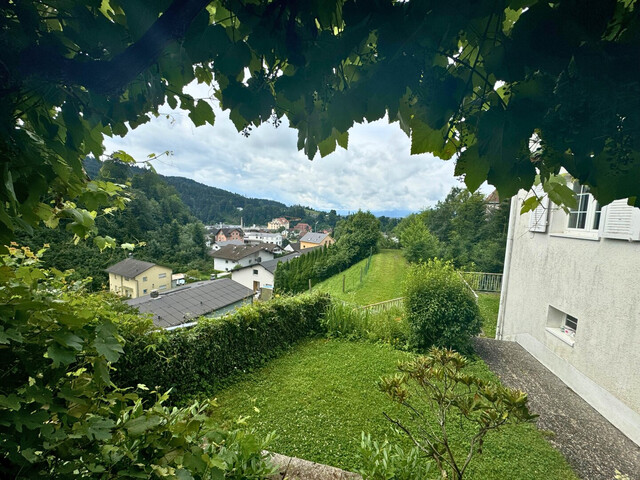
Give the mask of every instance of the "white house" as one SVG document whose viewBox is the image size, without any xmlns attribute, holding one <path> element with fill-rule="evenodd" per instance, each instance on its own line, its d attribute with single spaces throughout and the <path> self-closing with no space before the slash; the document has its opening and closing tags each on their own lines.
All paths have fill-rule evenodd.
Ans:
<svg viewBox="0 0 640 480">
<path fill-rule="evenodd" d="M 279 263 L 287 262 L 300 256 L 300 252 L 263 262 L 260 264 L 247 266 L 233 271 L 231 275 L 232 280 L 256 292 L 263 288 L 273 288 L 275 271 Z"/>
<path fill-rule="evenodd" d="M 267 244 L 251 245 L 231 245 L 224 246 L 218 250 L 209 253 L 214 259 L 214 269 L 222 271 L 230 271 L 238 266 L 243 267 L 260 263 L 263 261 L 271 260 L 275 257 L 273 251 L 276 246 Z"/>
<path fill-rule="evenodd" d="M 516 341 L 632 440 L 640 445 L 640 297 L 638 291 L 640 283 L 640 209 L 628 206 L 624 199 L 601 208 L 586 188 L 574 181 L 573 188 L 578 196 L 578 207 L 567 213 L 544 199 L 540 208 L 527 214 L 519 215 L 523 201 L 533 194 L 521 191 L 512 201 L 497 332 L 497 339 Z"/>
<path fill-rule="evenodd" d="M 259 232 L 248 232 L 245 234 L 244 241 L 246 243 L 254 244 L 263 243 L 268 243 L 276 245 L 281 247 L 283 238 L 281 234 L 277 233 L 268 233 L 257 231 Z"/>
</svg>

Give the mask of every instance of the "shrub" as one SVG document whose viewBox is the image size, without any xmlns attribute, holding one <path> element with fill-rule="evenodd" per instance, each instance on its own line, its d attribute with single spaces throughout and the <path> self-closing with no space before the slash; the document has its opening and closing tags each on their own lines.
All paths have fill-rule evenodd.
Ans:
<svg viewBox="0 0 640 480">
<path fill-rule="evenodd" d="M 412 266 L 407 276 L 405 287 L 405 314 L 411 330 L 410 343 L 412 347 L 423 351 L 433 346 L 450 348 L 463 352 L 470 351 L 471 337 L 479 333 L 481 328 L 481 317 L 474 295 L 450 263 L 436 259 Z"/>
<path fill-rule="evenodd" d="M 117 384 L 121 386 L 132 386 L 141 383 L 163 390 L 173 388 L 178 397 L 203 393 L 210 393 L 219 387 L 225 379 L 236 373 L 256 367 L 302 339 L 324 331 L 321 320 L 330 303 L 330 297 L 325 294 L 316 293 L 289 297 L 283 297 L 243 307 L 233 314 L 220 318 L 209 319 L 203 318 L 193 328 L 183 328 L 170 331 L 133 331 L 129 325 L 122 325 L 121 333 L 127 341 L 122 359 L 114 376 Z"/>
<path fill-rule="evenodd" d="M 527 395 L 521 391 L 504 387 L 497 383 L 485 381 L 465 368 L 468 364 L 467 358 L 451 350 L 432 348 L 428 354 L 398 365 L 399 374 L 382 378 L 379 383 L 379 388 L 395 401 L 406 408 L 407 415 L 402 419 L 385 416 L 396 427 L 403 431 L 421 452 L 434 460 L 444 479 L 462 480 L 473 457 L 481 453 L 486 435 L 507 425 L 534 421 L 537 416 L 529 413 Z M 465 436 L 462 442 L 455 438 L 453 431 L 459 427 Z"/>
<path fill-rule="evenodd" d="M 334 337 L 341 337 L 351 339 L 359 339 L 371 341 L 378 341 L 401 347 L 406 347 L 409 336 L 409 328 L 400 308 L 395 308 L 380 312 L 374 312 L 360 308 L 359 306 L 338 301 L 334 301 L 323 319 L 323 325 L 328 335 Z"/>
</svg>

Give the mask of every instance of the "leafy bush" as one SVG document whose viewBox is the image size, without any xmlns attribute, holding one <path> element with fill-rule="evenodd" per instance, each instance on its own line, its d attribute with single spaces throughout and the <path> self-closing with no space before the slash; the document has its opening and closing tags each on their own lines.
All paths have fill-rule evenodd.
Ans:
<svg viewBox="0 0 640 480">
<path fill-rule="evenodd" d="M 323 325 L 329 336 L 372 341 L 378 341 L 401 347 L 406 347 L 409 336 L 409 328 L 400 308 L 395 308 L 380 312 L 374 312 L 360 308 L 356 305 L 334 300 L 323 319 Z"/>
<path fill-rule="evenodd" d="M 399 374 L 382 378 L 379 383 L 379 388 L 395 401 L 406 408 L 404 419 L 393 418 L 384 414 L 394 425 L 405 433 L 422 453 L 433 459 L 441 473 L 441 477 L 462 480 L 473 457 L 481 453 L 486 435 L 507 425 L 534 421 L 537 416 L 529 413 L 527 394 L 521 391 L 504 387 L 498 383 L 488 382 L 466 369 L 469 361 L 459 353 L 446 349 L 432 348 L 428 354 L 398 365 Z M 455 441 L 452 431 L 456 428 L 461 428 L 466 437 L 463 442 Z"/>
<path fill-rule="evenodd" d="M 86 282 L 68 282 L 69 275 L 56 270 L 47 270 L 40 267 L 39 260 L 44 250 L 35 254 L 28 249 L 10 246 L 8 255 L 0 256 L 0 362 L 3 367 L 0 388 L 0 477 L 25 479 L 42 478 L 226 478 L 261 478 L 273 470 L 262 453 L 267 440 L 242 430 L 225 431 L 210 420 L 211 403 L 195 403 L 183 409 L 165 407 L 169 395 L 152 392 L 145 404 L 137 393 L 147 388 L 138 384 L 136 389 L 119 389 L 111 382 L 111 371 L 121 357 L 124 343 L 115 326 L 116 319 L 138 328 L 137 333 L 148 329 L 148 324 L 132 315 L 111 296 L 86 293 Z"/>
<path fill-rule="evenodd" d="M 363 476 L 363 480 L 404 480 L 425 479 L 431 468 L 431 463 L 426 461 L 418 448 L 414 447 L 405 451 L 401 446 L 391 444 L 386 440 L 380 444 L 376 441 L 371 440 L 371 436 L 363 432 L 360 449 L 360 454 L 362 467 L 357 471 Z"/>
<path fill-rule="evenodd" d="M 406 317 L 411 330 L 410 345 L 419 350 L 425 350 L 433 346 L 450 348 L 463 352 L 470 351 L 470 339 L 481 331 L 481 318 L 477 304 L 471 291 L 449 262 L 434 259 L 424 263 L 413 265 L 406 278 L 404 302 Z"/>
<path fill-rule="evenodd" d="M 323 328 L 321 320 L 330 303 L 330 296 L 316 293 L 296 296 L 276 298 L 268 302 L 254 304 L 243 307 L 233 314 L 220 318 L 210 319 L 202 318 L 193 328 L 183 328 L 170 331 L 133 331 L 129 325 L 121 325 L 120 331 L 127 341 L 122 359 L 114 376 L 117 384 L 123 386 L 131 386 L 142 383 L 164 390 L 173 388 L 178 397 L 211 392 L 220 386 L 224 380 L 235 373 L 256 367 L 302 339 L 321 332 Z"/>
</svg>

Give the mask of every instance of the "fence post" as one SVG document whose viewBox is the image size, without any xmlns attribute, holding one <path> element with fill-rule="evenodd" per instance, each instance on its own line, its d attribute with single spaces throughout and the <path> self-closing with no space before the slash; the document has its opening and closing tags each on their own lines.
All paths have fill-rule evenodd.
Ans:
<svg viewBox="0 0 640 480">
<path fill-rule="evenodd" d="M 312 282 L 311 278 L 308 279 L 309 287 L 309 291 L 311 294 L 312 290 Z"/>
<path fill-rule="evenodd" d="M 360 271 L 360 284 L 362 284 L 363 278 L 363 269 L 361 266 Z"/>
<path fill-rule="evenodd" d="M 342 289 L 342 293 L 345 293 L 345 289 L 346 275 L 343 275 Z"/>
</svg>

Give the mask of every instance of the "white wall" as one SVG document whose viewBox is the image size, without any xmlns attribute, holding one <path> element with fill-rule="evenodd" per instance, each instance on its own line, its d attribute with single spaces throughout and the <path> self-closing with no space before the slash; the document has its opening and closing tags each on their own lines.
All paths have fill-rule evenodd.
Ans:
<svg viewBox="0 0 640 480">
<path fill-rule="evenodd" d="M 238 270 L 232 272 L 232 280 L 237 282 L 248 288 L 253 289 L 253 282 L 256 281 L 260 282 L 260 287 L 267 285 L 273 286 L 274 276 L 273 274 L 260 265 L 255 265 L 255 266 Z"/>
<path fill-rule="evenodd" d="M 590 239 L 571 237 L 564 234 L 567 217 L 564 211 L 551 207 L 549 223 L 551 233 L 534 233 L 529 231 L 529 214 L 518 215 L 525 193 L 521 192 L 515 206 L 516 214 L 512 252 L 504 301 L 501 305 L 502 326 L 499 330 L 503 339 L 517 341 L 635 442 L 640 444 L 640 265 L 640 243 L 600 238 L 595 235 Z M 570 337 L 565 337 L 552 325 L 558 310 L 578 318 L 578 326 L 572 345 Z"/>
<path fill-rule="evenodd" d="M 214 257 L 214 269 L 224 271 L 231 271 L 237 265 L 243 267 L 274 259 L 274 255 L 270 252 L 263 250 L 249 255 L 238 261 L 228 260 Z"/>
</svg>

